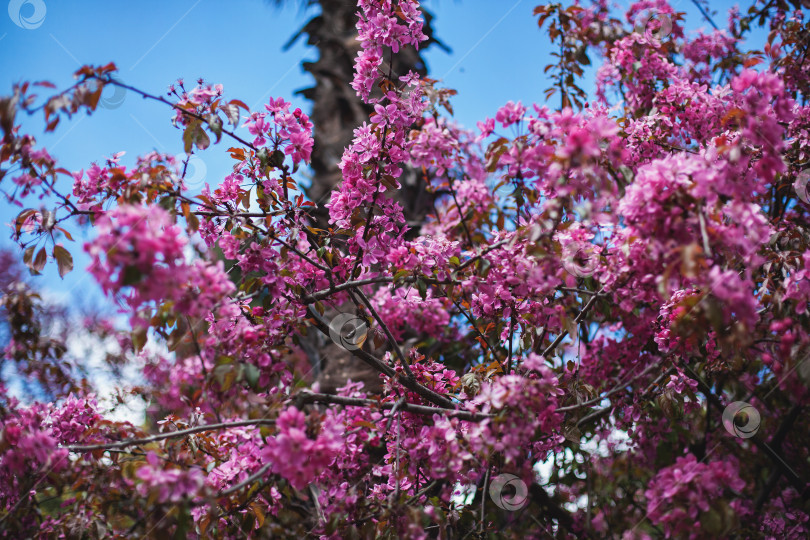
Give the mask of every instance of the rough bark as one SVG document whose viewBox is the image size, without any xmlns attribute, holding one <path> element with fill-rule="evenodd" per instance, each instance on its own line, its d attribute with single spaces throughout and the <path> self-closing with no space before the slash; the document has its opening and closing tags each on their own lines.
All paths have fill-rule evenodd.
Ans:
<svg viewBox="0 0 810 540">
<path fill-rule="evenodd" d="M 318 226 L 324 228 L 328 226 L 328 213 L 325 207 L 331 192 L 341 182 L 341 173 L 338 164 L 345 148 L 352 142 L 354 129 L 368 119 L 372 109 L 361 101 L 350 84 L 352 80 L 354 60 L 360 48 L 356 28 L 356 3 L 352 0 L 320 0 L 321 13 L 309 20 L 289 42 L 287 47 L 306 34 L 308 44 L 317 48 L 319 55 L 317 61 L 304 63 L 302 68 L 313 76 L 315 84 L 298 92 L 313 103 L 311 118 L 315 127 L 311 167 L 313 176 L 307 195 L 319 205 L 313 214 Z M 406 168 L 400 181 L 403 187 L 399 195 L 399 201 L 403 206 L 408 224 L 416 231 L 432 206 L 432 197 L 425 191 L 420 174 Z M 392 73 L 394 77 L 401 76 L 412 70 L 423 76 L 427 74 L 426 64 L 418 51 L 410 46 L 393 55 Z M 446 49 L 444 45 L 433 37 L 429 13 L 425 13 L 426 23 L 425 32 L 430 40 L 422 45 L 422 49 L 435 44 Z M 386 62 L 382 68 L 389 69 Z M 384 58 L 392 58 L 387 53 Z"/>
</svg>

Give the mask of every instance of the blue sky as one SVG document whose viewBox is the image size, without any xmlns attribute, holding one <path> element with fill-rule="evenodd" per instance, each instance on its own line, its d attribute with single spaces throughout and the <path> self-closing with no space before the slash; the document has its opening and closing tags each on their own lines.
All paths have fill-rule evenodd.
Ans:
<svg viewBox="0 0 810 540">
<path fill-rule="evenodd" d="M 73 82 L 72 74 L 80 65 L 116 62 L 122 81 L 151 93 L 162 93 L 177 77 L 184 77 L 189 88 L 198 77 L 224 85 L 227 96 L 241 99 L 253 109 L 262 109 L 268 98 L 281 96 L 308 111 L 310 104 L 293 93 L 312 82 L 300 67 L 302 61 L 314 59 L 317 54 L 300 40 L 285 53 L 281 48 L 312 14 L 301 9 L 296 1 L 281 10 L 262 0 L 163 0 L 120 1 L 10 0 L 8 15 L 0 11 L 0 94 L 10 93 L 13 82 L 48 80 L 64 88 Z M 436 35 L 453 50 L 449 54 L 437 48 L 426 53 L 431 77 L 445 80 L 445 85 L 460 91 L 453 101 L 457 120 L 470 128 L 508 100 L 543 103 L 543 92 L 550 84 L 543 74 L 551 50 L 546 35 L 538 30 L 532 11 L 540 0 L 432 0 L 424 3 L 434 12 Z M 55 134 L 37 137 L 69 170 L 79 170 L 118 151 L 127 150 L 123 163 L 130 165 L 136 156 L 152 150 L 180 154 L 182 150 L 181 132 L 173 127 L 167 107 L 131 95 L 108 93 L 104 97 L 119 101 L 89 117 L 79 116 L 61 124 Z M 65 296 L 100 297 L 97 289 L 84 271 L 88 260 L 80 254 L 81 233 L 69 247 L 76 258 L 76 269 L 61 282 L 52 263 L 39 283 Z M 227 174 L 231 161 L 226 154 L 227 142 L 202 153 L 197 164 L 196 178 L 214 184 Z M 688 29 L 709 28 L 689 0 L 671 2 L 676 9 L 687 13 Z M 22 123 L 28 133 L 42 134 L 42 118 L 33 118 Z M 712 8 L 722 13 L 714 19 L 725 27 L 725 11 L 732 2 L 712 2 Z M 0 202 L 0 222 L 9 223 L 16 210 Z M 1 232 L 0 245 L 10 246 L 9 233 Z M 619 3 L 625 10 L 628 2 Z"/>
</svg>

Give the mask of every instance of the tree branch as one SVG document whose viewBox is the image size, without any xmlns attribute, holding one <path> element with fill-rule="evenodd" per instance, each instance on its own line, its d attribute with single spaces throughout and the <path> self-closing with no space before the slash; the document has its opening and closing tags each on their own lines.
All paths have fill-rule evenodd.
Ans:
<svg viewBox="0 0 810 540">
<path fill-rule="evenodd" d="M 574 320 L 574 325 L 578 324 L 584 315 L 589 311 L 596 300 L 601 294 L 604 287 L 602 287 L 599 292 L 592 296 Z M 568 330 L 564 329 L 551 344 L 542 354 L 543 358 L 550 353 L 557 347 L 568 334 Z"/>
<path fill-rule="evenodd" d="M 163 433 L 143 438 L 137 438 L 120 441 L 87 445 L 69 445 L 64 447 L 71 452 L 87 452 L 97 450 L 117 449 L 153 443 L 163 440 L 183 437 L 196 433 L 249 426 L 266 425 L 274 425 L 276 420 L 262 419 L 245 420 L 203 425 L 167 433 Z"/>
<path fill-rule="evenodd" d="M 371 399 L 357 398 L 304 391 L 296 394 L 294 402 L 301 405 L 312 403 L 334 404 L 346 406 L 376 407 L 385 410 L 401 410 L 417 414 L 432 416 L 434 413 L 467 421 L 479 421 L 493 417 L 489 414 L 477 413 L 451 408 L 445 408 L 428 406 L 411 403 L 404 403 L 398 407 L 395 402 L 382 402 Z"/>
<path fill-rule="evenodd" d="M 351 354 L 359 358 L 374 369 L 399 382 L 406 388 L 416 393 L 434 404 L 444 408 L 451 409 L 455 408 L 454 404 L 450 399 L 427 388 L 415 381 L 414 379 L 398 375 L 394 369 L 367 352 L 361 349 L 349 350 Z M 311 303 L 308 308 L 319 330 L 329 337 L 329 325 L 322 317 Z"/>
</svg>

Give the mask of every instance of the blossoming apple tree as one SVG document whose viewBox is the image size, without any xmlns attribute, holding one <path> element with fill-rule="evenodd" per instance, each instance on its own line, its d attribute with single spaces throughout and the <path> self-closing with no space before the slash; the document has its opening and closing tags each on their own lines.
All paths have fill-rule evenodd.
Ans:
<svg viewBox="0 0 810 540">
<path fill-rule="evenodd" d="M 425 40 L 416 0 L 358 0 L 360 43 L 352 87 L 374 110 L 340 158 L 342 181 L 328 200 L 329 227 L 317 228 L 309 215 L 318 203 L 302 196 L 301 171 L 311 156 L 314 127 L 306 114 L 279 97 L 254 112 L 219 85 L 175 86 L 166 97 L 125 85 L 114 77 L 115 65 L 80 68 L 75 85 L 60 92 L 47 83 L 20 84 L 0 102 L 2 185 L 8 199 L 21 207 L 11 224 L 25 264 L 35 273 L 54 263 L 62 275 L 73 268 L 72 250 L 84 249 L 92 260 L 88 270 L 129 321 L 117 331 L 121 361 L 139 368 L 139 381 L 120 380 L 122 391 L 143 396 L 161 415 L 143 426 L 109 419 L 91 389 L 58 361 L 65 351 L 30 331 L 37 305 L 18 294 L 3 297 L 12 322 L 4 359 L 49 387 L 53 401 L 22 403 L 4 392 L 0 402 L 0 529 L 3 535 L 195 537 L 535 537 L 584 538 L 721 537 L 806 538 L 810 531 L 809 393 L 810 375 L 810 247 L 810 127 L 807 5 L 797 0 L 758 1 L 745 13 L 732 9 L 722 27 L 692 35 L 667 0 L 641 0 L 619 14 L 604 1 L 539 5 L 534 11 L 554 50 L 553 85 L 537 104 L 493 104 L 493 114 L 470 132 L 452 122 L 451 90 L 413 73 L 392 72 L 399 48 Z M 66 116 L 94 112 L 106 85 L 118 85 L 172 111 L 187 153 L 228 151 L 233 173 L 195 195 L 184 184 L 187 163 L 153 151 L 126 167 L 117 155 L 78 171 L 67 171 L 18 124 L 21 115 L 41 115 L 49 132 Z M 316 333 L 326 336 L 380 375 L 382 392 L 370 393 L 353 381 L 334 394 L 320 392 L 300 346 Z M 435 197 L 435 209 L 413 238 L 396 196 L 404 167 L 415 169 Z M 92 228 L 92 240 L 79 247 L 68 231 L 79 224 Z M 768 32 L 762 50 L 751 49 L 746 39 L 756 27 Z M 587 68 L 596 74 L 593 92 L 580 89 Z"/>
</svg>

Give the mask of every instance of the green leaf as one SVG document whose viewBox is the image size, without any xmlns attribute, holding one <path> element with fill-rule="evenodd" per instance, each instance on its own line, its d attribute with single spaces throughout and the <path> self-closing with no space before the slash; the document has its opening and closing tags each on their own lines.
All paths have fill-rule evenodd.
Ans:
<svg viewBox="0 0 810 540">
<path fill-rule="evenodd" d="M 250 110 L 248 106 L 243 102 L 237 99 L 234 99 L 229 102 L 229 105 L 234 105 L 242 108 L 249 112 Z"/>
<path fill-rule="evenodd" d="M 191 231 L 196 232 L 199 228 L 199 220 L 195 214 L 189 213 L 186 219 L 188 226 Z"/>
<path fill-rule="evenodd" d="M 268 149 L 266 147 L 262 147 L 257 153 L 257 157 L 259 158 L 262 168 L 270 166 L 270 162 L 269 153 Z"/>
<path fill-rule="evenodd" d="M 141 278 L 141 273 L 136 267 L 132 266 L 126 266 L 123 271 L 122 285 L 126 286 L 136 284 Z"/>
<path fill-rule="evenodd" d="M 426 300 L 427 285 L 421 278 L 416 281 L 416 285 L 420 295 L 423 300 Z"/>
<path fill-rule="evenodd" d="M 74 265 L 72 256 L 69 251 L 60 245 L 54 246 L 53 255 L 57 262 L 59 274 L 62 278 L 73 269 L 73 265 Z"/>
<path fill-rule="evenodd" d="M 171 196 L 167 196 L 158 201 L 158 205 L 162 208 L 168 212 L 173 213 L 175 206 L 175 198 Z"/>
<path fill-rule="evenodd" d="M 146 344 L 147 340 L 147 329 L 142 327 L 133 331 L 131 335 L 131 339 L 133 347 L 136 352 L 140 352 Z"/>
<path fill-rule="evenodd" d="M 277 168 L 282 166 L 284 161 L 285 154 L 280 150 L 274 150 L 270 156 L 269 161 L 269 165 Z"/>
<path fill-rule="evenodd" d="M 477 265 L 478 267 L 479 275 L 484 278 L 488 275 L 491 265 L 490 261 L 485 258 L 480 258 Z"/>
<path fill-rule="evenodd" d="M 186 128 L 183 134 L 184 149 L 187 154 L 191 153 L 192 148 L 195 144 L 200 150 L 205 150 L 210 144 L 210 139 L 202 127 L 199 120 L 193 120 Z"/>
<path fill-rule="evenodd" d="M 244 376 L 245 380 L 248 384 L 253 390 L 258 390 L 258 383 L 261 373 L 257 366 L 253 364 L 248 363 L 244 363 Z"/>
<path fill-rule="evenodd" d="M 216 381 L 219 383 L 221 391 L 226 392 L 231 388 L 236 380 L 237 371 L 232 364 L 230 365 L 226 364 L 224 365 L 219 365 L 214 368 L 213 375 Z"/>
<path fill-rule="evenodd" d="M 20 212 L 15 221 L 15 229 L 18 236 L 21 231 L 22 227 L 28 218 L 36 214 L 36 210 L 31 209 L 27 209 Z"/>
<path fill-rule="evenodd" d="M 199 127 L 197 122 L 193 122 L 187 126 L 183 134 L 184 150 L 187 154 L 190 154 L 193 147 L 194 141 L 194 131 Z"/>
<path fill-rule="evenodd" d="M 486 153 L 486 163 L 485 167 L 488 172 L 494 172 L 497 168 L 500 157 L 504 153 L 509 149 L 508 139 L 502 137 L 492 142 L 489 146 Z"/>
</svg>

